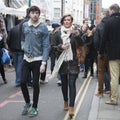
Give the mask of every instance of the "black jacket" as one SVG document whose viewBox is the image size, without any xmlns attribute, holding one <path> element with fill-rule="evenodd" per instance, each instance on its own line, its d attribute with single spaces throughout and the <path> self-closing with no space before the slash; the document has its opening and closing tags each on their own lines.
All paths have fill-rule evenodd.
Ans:
<svg viewBox="0 0 120 120">
<path fill-rule="evenodd" d="M 23 52 L 21 48 L 21 26 L 22 28 L 21 24 L 19 24 L 15 26 L 9 31 L 7 40 L 8 48 L 9 48 L 11 52 Z"/>
<path fill-rule="evenodd" d="M 95 47 L 97 51 L 99 51 L 100 45 L 102 39 L 104 28 L 104 24 L 108 21 L 109 17 L 109 16 L 105 17 L 104 17 L 98 25 L 97 24 L 96 30 L 94 34 L 94 40 L 93 38 L 94 42 L 93 40 L 94 44 L 94 48 Z"/>
<path fill-rule="evenodd" d="M 73 74 L 78 74 L 79 72 L 79 68 L 76 55 L 76 42 L 78 46 L 80 40 L 80 36 L 81 38 L 80 33 L 78 36 L 74 36 L 74 34 L 71 34 L 70 37 L 71 46 L 73 53 L 73 60 L 71 61 L 63 62 L 60 68 L 59 73 L 62 74 L 68 74 L 66 73 Z M 62 52 L 61 46 L 63 43 L 61 37 L 61 29 L 57 31 L 56 31 L 54 35 L 54 38 L 52 38 L 51 43 L 51 48 L 57 53 L 57 57 L 59 57 Z"/>
<path fill-rule="evenodd" d="M 7 40 L 8 48 L 11 50 L 9 51 L 16 52 L 23 52 L 23 50 L 21 48 L 21 36 L 22 32 L 20 31 L 22 31 L 22 27 L 23 23 L 29 20 L 29 19 L 27 16 L 26 18 L 22 20 L 19 24 L 15 26 L 9 31 Z"/>
<path fill-rule="evenodd" d="M 106 49 L 108 56 L 109 60 L 113 60 L 120 59 L 120 13 L 115 13 L 111 15 L 109 19 L 106 23 L 104 27 L 103 37 L 102 40 L 100 48 L 100 54 L 103 54 L 105 52 L 105 48 Z"/>
</svg>

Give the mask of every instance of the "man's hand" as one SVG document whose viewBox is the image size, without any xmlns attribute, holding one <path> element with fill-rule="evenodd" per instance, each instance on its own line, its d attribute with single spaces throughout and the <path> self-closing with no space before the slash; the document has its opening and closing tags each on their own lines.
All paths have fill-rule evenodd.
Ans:
<svg viewBox="0 0 120 120">
<path fill-rule="evenodd" d="M 45 71 L 45 66 L 46 68 L 45 64 L 41 64 L 40 69 L 40 73 L 46 72 Z"/>
</svg>

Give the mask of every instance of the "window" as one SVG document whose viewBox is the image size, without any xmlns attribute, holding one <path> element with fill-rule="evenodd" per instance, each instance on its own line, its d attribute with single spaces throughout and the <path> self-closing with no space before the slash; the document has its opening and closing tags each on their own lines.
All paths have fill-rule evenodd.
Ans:
<svg viewBox="0 0 120 120">
<path fill-rule="evenodd" d="M 60 17 L 60 8 L 54 8 L 54 17 Z"/>
</svg>

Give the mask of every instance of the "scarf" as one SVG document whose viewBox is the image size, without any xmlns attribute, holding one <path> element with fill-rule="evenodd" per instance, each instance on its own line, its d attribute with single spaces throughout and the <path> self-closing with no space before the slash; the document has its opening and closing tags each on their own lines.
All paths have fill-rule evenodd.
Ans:
<svg viewBox="0 0 120 120">
<path fill-rule="evenodd" d="M 54 79 L 57 78 L 58 72 L 64 60 L 65 61 L 69 61 L 73 60 L 73 53 L 71 47 L 70 38 L 69 37 L 71 33 L 70 31 L 72 30 L 72 27 L 68 28 L 66 28 L 63 26 L 61 26 L 61 38 L 63 42 L 63 44 L 65 44 L 69 45 L 69 48 L 63 51 L 56 62 L 56 63 L 53 70 L 52 75 L 51 74 L 50 79 Z"/>
</svg>

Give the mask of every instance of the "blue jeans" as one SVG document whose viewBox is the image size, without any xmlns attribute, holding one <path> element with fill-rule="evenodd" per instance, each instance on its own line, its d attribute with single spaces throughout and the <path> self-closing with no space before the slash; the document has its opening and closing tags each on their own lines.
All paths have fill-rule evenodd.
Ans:
<svg viewBox="0 0 120 120">
<path fill-rule="evenodd" d="M 23 53 L 21 52 L 12 52 L 13 64 L 15 68 L 16 77 L 15 84 L 16 85 L 20 85 L 21 79 L 21 71 L 23 60 Z"/>
<path fill-rule="evenodd" d="M 69 94 L 69 105 L 70 107 L 74 107 L 75 100 L 76 94 L 76 80 L 78 76 L 76 73 L 75 75 L 69 74 L 63 74 L 65 75 L 60 75 L 62 83 L 62 92 L 64 100 L 64 101 L 68 101 L 68 92 Z M 68 85 L 69 87 L 69 93 L 68 90 Z"/>
<path fill-rule="evenodd" d="M 105 67 L 104 80 L 105 86 L 105 90 L 110 90 L 110 83 L 108 71 L 108 69 L 105 65 Z"/>
</svg>

